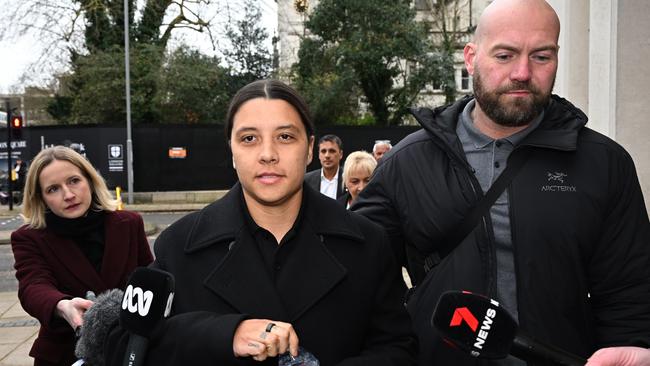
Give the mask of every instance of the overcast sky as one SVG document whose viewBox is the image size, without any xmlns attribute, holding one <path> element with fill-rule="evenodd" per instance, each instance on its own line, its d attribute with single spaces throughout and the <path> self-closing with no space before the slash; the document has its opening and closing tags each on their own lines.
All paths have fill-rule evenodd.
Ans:
<svg viewBox="0 0 650 366">
<path fill-rule="evenodd" d="M 24 36 L 17 39 L 6 40 L 0 41 L 0 94 L 5 93 L 13 92 L 12 87 L 18 83 L 21 76 L 27 69 L 29 65 L 35 62 L 42 53 L 42 49 L 37 37 L 33 36 Z M 273 33 L 277 28 L 277 19 L 276 4 L 275 0 L 262 0 L 260 2 L 262 13 L 262 22 L 268 29 L 269 37 L 273 37 Z M 206 53 L 212 53 L 210 44 L 205 37 L 201 37 L 190 33 L 186 33 L 181 36 L 183 42 L 197 47 L 202 51 Z M 7 9 L 8 4 L 17 0 L 0 0 L 0 9 Z M 37 77 L 34 79 L 43 79 L 46 77 Z"/>
</svg>

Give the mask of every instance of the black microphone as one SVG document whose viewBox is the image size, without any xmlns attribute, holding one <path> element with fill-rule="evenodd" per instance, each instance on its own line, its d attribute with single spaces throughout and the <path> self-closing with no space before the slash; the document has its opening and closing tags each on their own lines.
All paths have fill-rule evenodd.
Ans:
<svg viewBox="0 0 650 366">
<path fill-rule="evenodd" d="M 450 291 L 442 294 L 432 316 L 431 323 L 439 332 L 445 341 L 475 357 L 489 359 L 500 359 L 512 355 L 526 361 L 544 361 L 566 366 L 584 366 L 587 360 L 553 346 L 541 343 L 521 333 L 516 322 L 510 314 L 495 300 L 465 291 Z"/>
<path fill-rule="evenodd" d="M 132 273 L 123 297 L 120 314 L 120 325 L 129 332 L 129 339 L 123 364 L 127 366 L 143 366 L 149 337 L 161 320 L 169 316 L 174 294 L 174 278 L 172 274 L 158 269 L 139 267 Z"/>
</svg>

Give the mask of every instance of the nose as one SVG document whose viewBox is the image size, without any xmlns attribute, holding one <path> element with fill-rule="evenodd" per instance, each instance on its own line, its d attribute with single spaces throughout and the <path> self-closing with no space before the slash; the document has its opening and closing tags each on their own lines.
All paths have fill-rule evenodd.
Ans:
<svg viewBox="0 0 650 366">
<path fill-rule="evenodd" d="M 62 189 L 63 193 L 63 199 L 67 201 L 72 199 L 76 196 L 75 195 L 68 187 L 64 186 Z"/>
<path fill-rule="evenodd" d="M 277 151 L 275 145 L 271 142 L 267 141 L 262 143 L 262 147 L 260 153 L 260 163 L 265 164 L 276 163 L 278 160 L 278 156 Z"/>
<path fill-rule="evenodd" d="M 520 81 L 524 82 L 530 80 L 531 76 L 530 63 L 529 59 L 526 57 L 521 57 L 513 64 L 513 69 L 511 73 L 511 79 L 513 80 Z"/>
<path fill-rule="evenodd" d="M 365 187 L 368 184 L 365 182 L 360 182 L 357 188 L 357 192 L 361 192 Z"/>
</svg>

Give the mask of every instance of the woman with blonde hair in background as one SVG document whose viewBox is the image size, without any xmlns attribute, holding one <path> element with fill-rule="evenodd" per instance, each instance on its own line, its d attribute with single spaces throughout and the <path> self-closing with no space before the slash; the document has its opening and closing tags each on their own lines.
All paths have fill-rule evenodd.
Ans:
<svg viewBox="0 0 650 366">
<path fill-rule="evenodd" d="M 348 192 L 337 200 L 344 205 L 348 209 L 356 199 L 359 194 L 368 183 L 378 163 L 370 153 L 363 151 L 355 151 L 346 158 L 342 177 L 343 183 L 347 191 Z"/>
<path fill-rule="evenodd" d="M 142 218 L 136 213 L 125 211 L 116 211 L 117 202 L 113 199 L 103 179 L 85 158 L 70 148 L 55 146 L 41 151 L 33 160 L 27 176 L 24 192 L 23 215 L 25 224 L 10 235 L 15 261 L 16 276 L 19 283 L 18 296 L 22 306 L 29 314 L 39 320 L 41 328 L 29 354 L 35 359 L 34 365 L 70 365 L 76 361 L 74 354 L 75 333 L 82 324 L 82 315 L 94 302 L 85 298 L 89 290 L 97 294 L 113 288 L 124 288 L 131 272 L 138 266 L 147 266 L 153 259 L 144 230 Z"/>
</svg>

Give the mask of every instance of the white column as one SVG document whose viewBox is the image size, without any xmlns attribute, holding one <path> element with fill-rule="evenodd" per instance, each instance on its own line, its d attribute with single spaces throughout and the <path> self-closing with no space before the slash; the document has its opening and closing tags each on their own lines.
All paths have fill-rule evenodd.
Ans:
<svg viewBox="0 0 650 366">
<path fill-rule="evenodd" d="M 560 47 L 558 58 L 559 63 L 553 93 L 569 99 L 568 90 L 569 92 L 567 75 L 568 69 L 568 65 L 570 64 L 571 48 L 569 35 L 571 34 L 571 24 L 572 24 L 567 4 L 567 0 L 548 0 L 548 2 L 554 9 L 557 14 L 560 21 L 561 27 L 558 43 Z"/>
<path fill-rule="evenodd" d="M 589 64 L 589 108 L 588 112 L 589 122 L 588 126 L 614 139 L 616 130 L 615 126 L 616 102 L 616 97 L 617 17 L 618 0 L 590 0 L 590 26 L 589 47 L 590 51 Z"/>
</svg>

